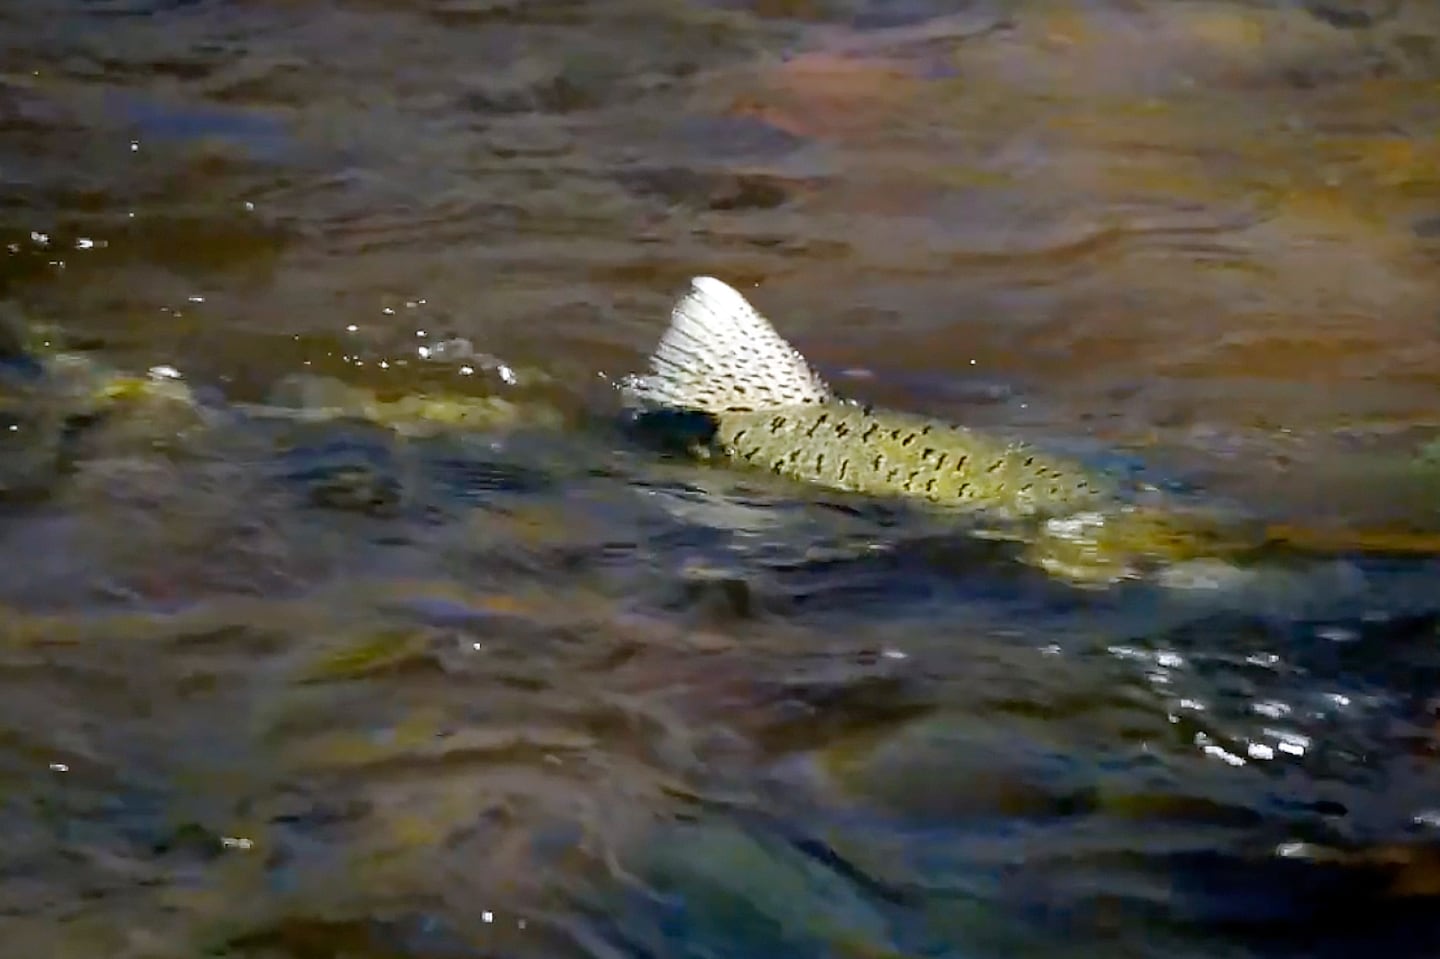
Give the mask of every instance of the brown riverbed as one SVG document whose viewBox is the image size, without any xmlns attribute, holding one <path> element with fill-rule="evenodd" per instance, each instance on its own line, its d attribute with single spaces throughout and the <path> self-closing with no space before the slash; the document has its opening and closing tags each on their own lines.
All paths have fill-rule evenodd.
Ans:
<svg viewBox="0 0 1440 959">
<path fill-rule="evenodd" d="M 70 957 L 536 957 L 1427 956 L 1440 933 L 1437 588 L 1440 488 L 1440 7 L 1420 2 L 1082 2 L 522 0 L 27 0 L 0 8 L 0 280 L 7 324 L 85 364 L 185 387 L 93 422 L 74 405 L 102 374 L 64 390 L 0 347 L 0 825 L 0 936 L 15 955 Z M 1286 558 L 1243 593 L 1075 590 L 986 549 L 852 501 L 662 457 L 615 428 L 613 378 L 642 366 L 687 278 L 703 272 L 736 284 L 846 393 L 1055 444 L 1302 532 L 1326 554 Z"/>
</svg>

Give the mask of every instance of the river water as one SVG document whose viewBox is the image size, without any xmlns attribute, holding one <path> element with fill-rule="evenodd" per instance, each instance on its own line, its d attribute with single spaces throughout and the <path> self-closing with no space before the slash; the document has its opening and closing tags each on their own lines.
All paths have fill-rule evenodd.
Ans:
<svg viewBox="0 0 1440 959">
<path fill-rule="evenodd" d="M 1059 0 L 10 0 L 0 5 L 0 286 L 7 323 L 84 364 L 188 387 L 185 401 L 145 403 L 79 430 L 55 393 L 8 416 L 0 454 L 0 931 L 11 955 L 150 957 L 618 957 L 1433 956 L 1440 940 L 1440 591 L 1440 7 L 1419 1 Z M 1077 449 L 1335 545 L 1270 571 L 1245 593 L 1072 588 L 970 541 L 924 535 L 873 505 L 659 455 L 616 428 L 614 379 L 643 365 L 676 296 L 696 273 L 734 283 L 845 393 Z M 282 401 L 299 410 L 359 404 L 376 415 L 250 416 L 235 411 Z M 0 395 L 31 391 L 27 359 L 0 362 Z"/>
</svg>

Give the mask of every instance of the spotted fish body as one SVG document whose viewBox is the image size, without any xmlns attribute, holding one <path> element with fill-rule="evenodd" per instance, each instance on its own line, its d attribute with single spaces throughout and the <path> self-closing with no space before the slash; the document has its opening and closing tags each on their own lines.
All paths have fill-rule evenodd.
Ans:
<svg viewBox="0 0 1440 959">
<path fill-rule="evenodd" d="M 925 501 L 936 506 L 984 511 L 1006 517 L 1061 513 L 1097 506 L 1111 498 L 1113 492 L 1105 482 L 1074 465 L 1023 444 L 1008 442 L 961 427 L 915 415 L 838 402 L 755 411 L 728 411 L 717 415 L 713 445 L 731 462 L 763 468 L 792 479 L 875 496 L 897 496 Z"/>
<path fill-rule="evenodd" d="M 909 500 L 948 514 L 980 518 L 989 534 L 1020 541 L 1023 560 L 1077 586 L 1104 586 L 1124 579 L 1150 578 L 1173 585 L 1241 582 L 1243 575 L 1229 560 L 1258 554 L 1274 537 L 1249 525 L 1152 504 L 1144 505 L 1114 480 L 1075 462 L 1028 445 L 911 413 L 870 408 L 837 396 L 809 365 L 739 293 L 719 280 L 698 276 L 673 308 L 671 323 L 651 357 L 649 371 L 622 382 L 625 401 L 637 411 L 697 414 L 710 427 L 704 441 L 690 444 L 694 454 L 842 491 Z"/>
<path fill-rule="evenodd" d="M 1100 506 L 1115 499 L 1118 492 L 1110 482 L 1079 465 L 1032 447 L 915 414 L 863 406 L 836 396 L 804 360 L 739 293 L 717 279 L 700 276 L 674 307 L 671 325 L 651 359 L 651 371 L 624 384 L 627 397 L 641 408 L 683 410 L 706 413 L 716 427 L 707 450 L 736 465 L 764 469 L 789 478 L 844 491 L 925 501 L 933 506 L 983 512 L 1005 518 L 1062 514 Z"/>
</svg>

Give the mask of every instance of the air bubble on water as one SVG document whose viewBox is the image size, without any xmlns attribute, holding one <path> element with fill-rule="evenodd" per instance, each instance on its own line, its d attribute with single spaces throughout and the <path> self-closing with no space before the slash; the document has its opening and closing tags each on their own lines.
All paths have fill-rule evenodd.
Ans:
<svg viewBox="0 0 1440 959">
<path fill-rule="evenodd" d="M 472 343 L 467 339 L 457 337 L 436 342 L 430 347 L 433 358 L 440 361 L 450 361 L 469 360 L 476 357 L 476 352 Z"/>
<path fill-rule="evenodd" d="M 391 307 L 382 307 L 382 313 L 386 315 L 394 315 L 396 311 Z"/>
<path fill-rule="evenodd" d="M 1238 767 L 1246 765 L 1245 759 L 1228 751 L 1217 745 L 1211 744 L 1203 746 L 1203 752 L 1207 755 L 1221 760 L 1234 767 Z"/>
<path fill-rule="evenodd" d="M 1309 737 L 1289 731 L 1266 729 L 1265 733 L 1277 739 L 1277 747 L 1280 751 L 1296 757 L 1304 756 L 1311 744 Z"/>
<path fill-rule="evenodd" d="M 359 328 L 357 324 L 349 324 L 346 328 L 347 332 L 353 333 L 358 332 Z"/>
<path fill-rule="evenodd" d="M 1194 734 L 1193 741 L 1205 755 L 1220 759 L 1230 765 L 1239 767 L 1246 764 L 1246 760 L 1216 744 L 1208 734 L 1203 731 L 1198 731 Z"/>
<path fill-rule="evenodd" d="M 475 371 L 474 368 L 468 365 L 464 365 L 459 368 L 460 374 L 466 376 L 473 375 Z"/>
</svg>

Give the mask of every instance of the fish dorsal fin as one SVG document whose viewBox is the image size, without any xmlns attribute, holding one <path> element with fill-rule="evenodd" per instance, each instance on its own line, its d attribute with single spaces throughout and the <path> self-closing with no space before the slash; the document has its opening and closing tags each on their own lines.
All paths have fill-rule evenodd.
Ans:
<svg viewBox="0 0 1440 959">
<path fill-rule="evenodd" d="M 713 412 L 766 409 L 825 402 L 835 399 L 830 389 L 803 358 L 739 292 L 717 278 L 694 277 L 689 290 L 673 307 L 670 325 L 650 359 L 650 373 L 627 380 L 626 391 L 630 398 L 644 405 Z"/>
</svg>

